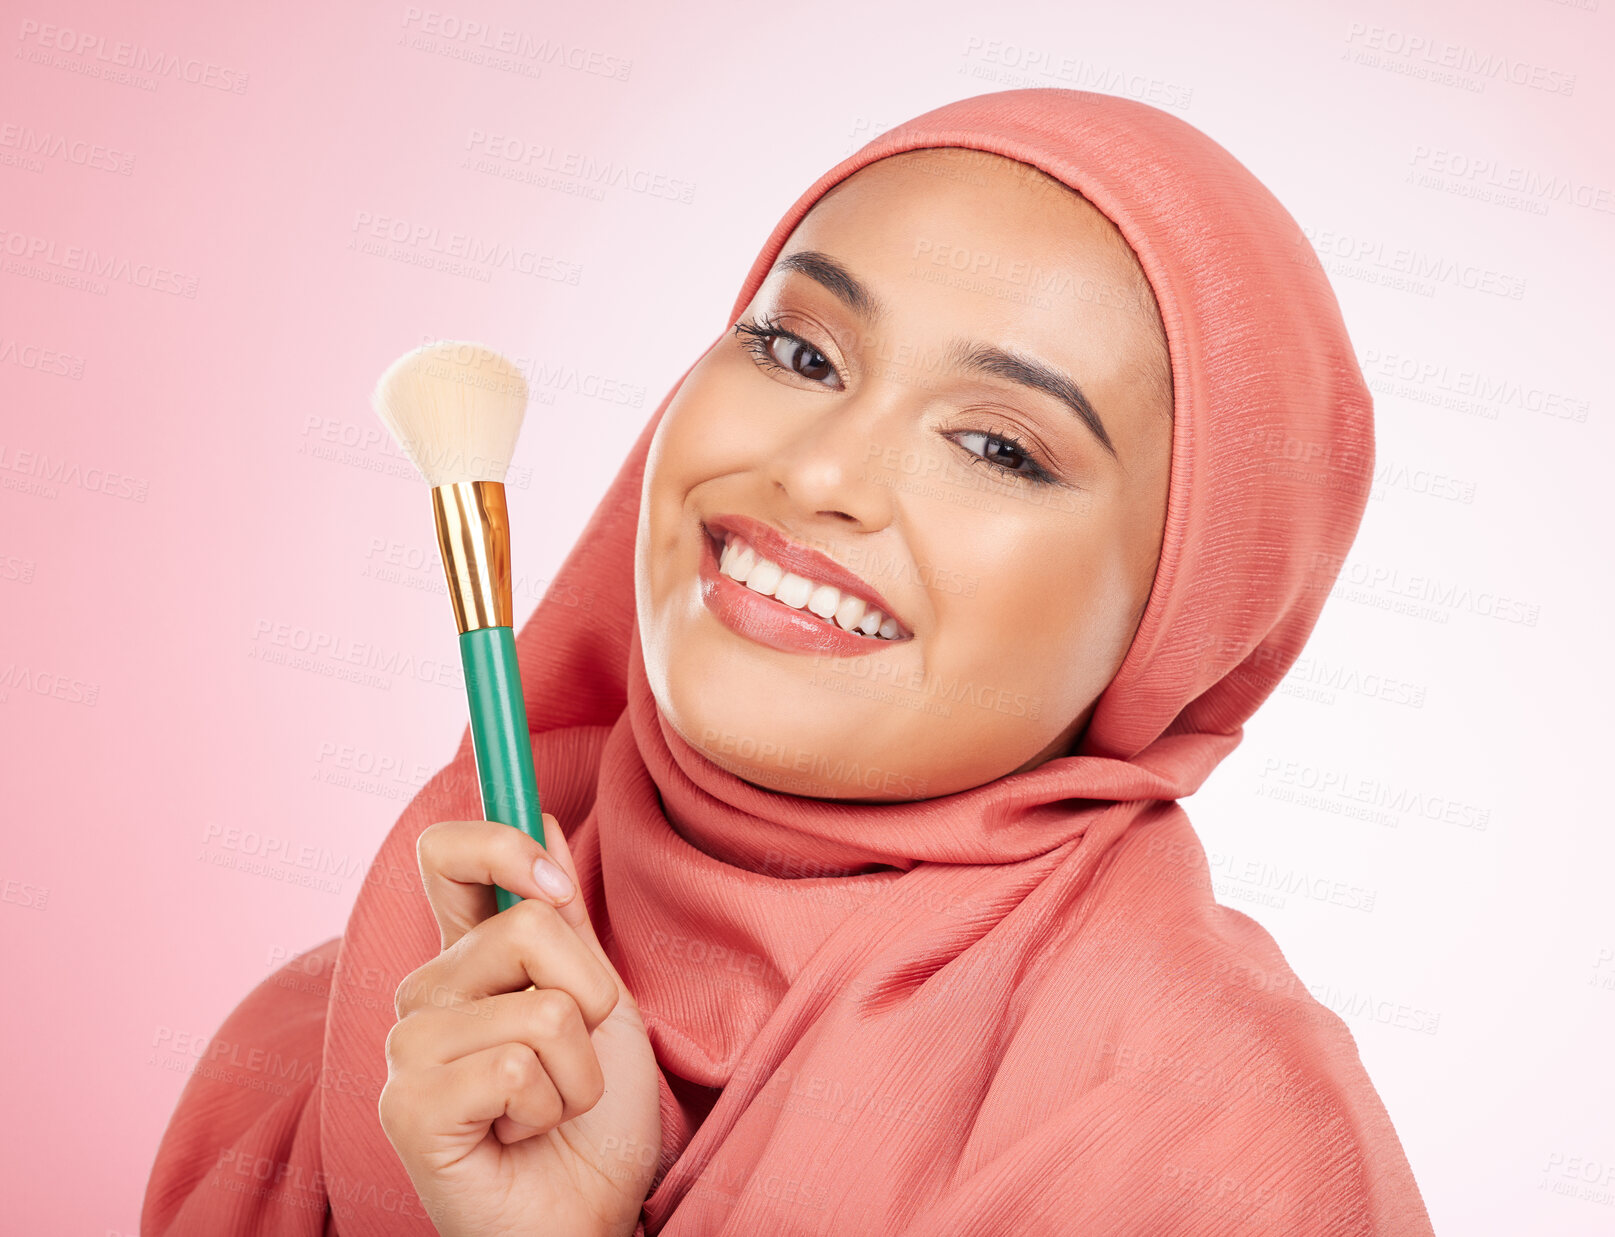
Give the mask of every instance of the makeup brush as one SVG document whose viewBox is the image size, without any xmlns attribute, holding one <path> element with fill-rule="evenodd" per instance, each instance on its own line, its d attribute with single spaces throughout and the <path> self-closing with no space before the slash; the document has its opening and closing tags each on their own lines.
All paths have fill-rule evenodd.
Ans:
<svg viewBox="0 0 1615 1237">
<path fill-rule="evenodd" d="M 543 845 L 544 833 L 514 639 L 508 515 L 504 480 L 523 424 L 529 387 L 517 367 L 487 346 L 463 341 L 444 341 L 415 349 L 399 358 L 380 376 L 371 399 L 374 410 L 430 486 L 437 537 L 457 625 L 484 816 L 517 827 Z M 496 886 L 497 907 L 503 911 L 521 898 Z"/>
</svg>

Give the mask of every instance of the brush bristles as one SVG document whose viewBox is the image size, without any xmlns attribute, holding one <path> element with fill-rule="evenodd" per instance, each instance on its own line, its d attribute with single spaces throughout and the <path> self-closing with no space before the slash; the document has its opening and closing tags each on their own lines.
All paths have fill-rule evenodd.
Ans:
<svg viewBox="0 0 1615 1237">
<path fill-rule="evenodd" d="M 516 447 L 528 401 L 528 383 L 512 362 L 484 345 L 462 341 L 445 341 L 417 348 L 396 360 L 379 378 L 372 397 L 372 407 L 431 487 L 466 481 L 503 481 Z"/>
</svg>

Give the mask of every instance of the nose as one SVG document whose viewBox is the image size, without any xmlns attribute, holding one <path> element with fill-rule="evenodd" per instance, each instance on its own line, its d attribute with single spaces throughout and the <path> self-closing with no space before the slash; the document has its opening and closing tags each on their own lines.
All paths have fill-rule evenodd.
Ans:
<svg viewBox="0 0 1615 1237">
<path fill-rule="evenodd" d="M 771 452 L 766 470 L 772 482 L 802 514 L 820 516 L 854 525 L 862 531 L 873 531 L 887 525 L 893 517 L 894 495 L 884 481 L 886 472 L 874 466 L 882 451 L 882 425 L 897 410 L 879 407 L 868 385 L 864 390 L 839 400 L 825 401 L 826 407 L 810 415 L 797 432 Z"/>
</svg>

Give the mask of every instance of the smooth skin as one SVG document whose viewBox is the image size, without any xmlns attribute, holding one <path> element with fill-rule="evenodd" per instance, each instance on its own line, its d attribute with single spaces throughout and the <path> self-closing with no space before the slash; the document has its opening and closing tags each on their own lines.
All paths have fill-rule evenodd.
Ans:
<svg viewBox="0 0 1615 1237">
<path fill-rule="evenodd" d="M 441 933 L 443 952 L 404 979 L 395 995 L 398 1019 L 386 1042 L 388 1077 L 378 1102 L 379 1119 L 435 1226 L 446 1237 L 500 1237 L 544 1231 L 576 1237 L 632 1234 L 661 1152 L 658 1068 L 638 1006 L 600 944 L 578 890 L 576 869 L 557 820 L 543 815 L 548 848 L 499 821 L 437 822 L 421 833 L 416 850 L 425 889 Z M 534 881 L 534 862 L 544 856 L 556 862 L 571 883 L 571 895 L 558 903 Z M 505 912 L 496 913 L 495 884 L 525 898 Z"/>
<path fill-rule="evenodd" d="M 881 307 L 869 318 L 802 270 L 774 270 L 740 320 L 766 313 L 810 343 L 774 338 L 760 355 L 731 333 L 698 361 L 669 405 L 649 451 L 636 547 L 637 621 L 657 706 L 686 740 L 747 781 L 796 794 L 863 801 L 943 795 L 1030 768 L 1068 752 L 1127 651 L 1152 587 L 1164 525 L 1171 447 L 1171 373 L 1160 314 L 1137 260 L 1112 224 L 1083 198 L 1041 172 L 1000 156 L 953 148 L 908 152 L 867 165 L 818 201 L 781 254 L 829 254 Z M 531 876 L 543 847 L 505 824 L 453 820 L 423 832 L 418 857 L 444 950 L 400 984 L 380 1120 L 440 1232 L 465 1237 L 526 1233 L 631 1234 L 661 1151 L 657 1066 L 637 1004 L 600 946 L 579 895 L 555 905 Z M 763 647 L 725 626 L 701 603 L 697 573 L 704 515 L 747 514 L 851 568 L 887 597 L 914 637 L 842 660 Z M 942 363 L 957 336 L 1064 370 L 1099 413 L 1112 451 L 1058 399 L 1011 380 Z M 551 854 L 576 886 L 576 872 L 558 822 L 544 816 Z M 495 883 L 528 899 L 496 915 Z M 1056 479 L 1036 486 L 1021 474 L 1032 457 Z M 959 252 L 984 277 L 953 278 Z M 1010 432 L 1025 453 L 992 436 Z"/>
<path fill-rule="evenodd" d="M 764 314 L 808 343 L 775 337 L 761 358 L 744 333 L 725 335 L 694 366 L 669 404 L 649 450 L 636 554 L 638 619 L 646 670 L 660 710 L 684 740 L 748 782 L 798 795 L 862 801 L 927 798 L 975 787 L 1067 753 L 1124 658 L 1145 608 L 1160 555 L 1171 459 L 1172 393 L 1166 337 L 1148 280 L 1117 228 L 1086 199 L 1035 168 L 986 152 L 946 147 L 902 153 L 865 166 L 821 198 L 788 238 L 780 259 L 811 251 L 832 257 L 880 306 L 878 317 L 862 315 L 811 275 L 776 264 L 738 321 L 755 326 Z M 702 604 L 698 573 L 705 516 L 746 514 L 853 570 L 888 600 L 914 636 L 845 659 L 773 649 L 732 630 Z M 947 363 L 948 344 L 961 337 L 1054 366 L 1078 385 L 1103 423 L 1114 453 L 1059 399 L 1006 378 Z M 1028 481 L 1026 459 L 987 436 L 1008 432 L 1056 479 L 1049 485 Z"/>
</svg>

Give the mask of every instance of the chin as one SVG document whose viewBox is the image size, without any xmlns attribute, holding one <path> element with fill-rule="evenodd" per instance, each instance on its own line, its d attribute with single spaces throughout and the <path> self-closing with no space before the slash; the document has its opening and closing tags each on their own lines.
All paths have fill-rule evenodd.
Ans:
<svg viewBox="0 0 1615 1237">
<path fill-rule="evenodd" d="M 651 676 L 659 709 L 673 730 L 711 761 L 736 776 L 770 790 L 808 797 L 844 799 L 908 799 L 926 797 L 925 779 L 914 771 L 882 764 L 880 752 L 911 749 L 916 737 L 895 746 L 868 741 L 870 726 L 881 720 L 890 722 L 890 706 L 879 702 L 842 700 L 814 683 L 810 662 L 795 670 L 762 664 L 759 659 L 716 647 L 691 633 L 678 642 L 679 654 L 670 659 L 664 674 Z"/>
<path fill-rule="evenodd" d="M 791 773 L 800 753 L 814 748 L 815 738 L 824 728 L 811 714 L 822 693 L 807 684 L 805 672 L 799 686 L 787 670 L 758 664 L 756 659 L 714 649 L 709 641 L 687 638 L 667 667 L 665 700 L 658 697 L 664 714 L 685 740 L 719 764 L 751 780 L 763 781 L 769 769 L 780 775 Z M 757 778 L 743 771 L 748 768 L 756 770 Z"/>
</svg>

